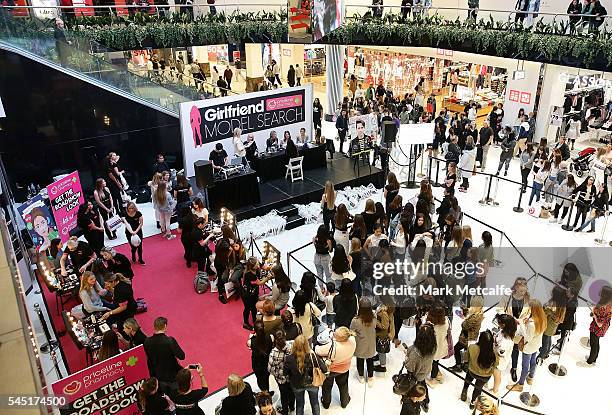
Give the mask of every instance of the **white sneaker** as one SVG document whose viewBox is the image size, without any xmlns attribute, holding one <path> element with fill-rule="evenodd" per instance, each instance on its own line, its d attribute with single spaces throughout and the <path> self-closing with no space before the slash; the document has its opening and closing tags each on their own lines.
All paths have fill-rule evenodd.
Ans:
<svg viewBox="0 0 612 415">
<path fill-rule="evenodd" d="M 556 223 L 557 221 L 557 219 L 553 217 L 550 217 L 552 218 L 548 221 L 551 223 Z"/>
<path fill-rule="evenodd" d="M 369 388 L 373 387 L 373 378 L 371 377 L 367 379 L 367 383 L 368 387 L 371 387 Z"/>
<path fill-rule="evenodd" d="M 358 374 L 354 375 L 360 384 L 364 384 L 365 383 L 365 379 L 361 376 Z"/>
<path fill-rule="evenodd" d="M 176 238 L 176 235 L 172 234 L 171 234 L 166 237 L 168 240 L 172 240 L 172 239 Z"/>
<path fill-rule="evenodd" d="M 211 285 L 211 293 L 217 293 L 218 291 L 218 287 L 215 285 Z"/>
</svg>

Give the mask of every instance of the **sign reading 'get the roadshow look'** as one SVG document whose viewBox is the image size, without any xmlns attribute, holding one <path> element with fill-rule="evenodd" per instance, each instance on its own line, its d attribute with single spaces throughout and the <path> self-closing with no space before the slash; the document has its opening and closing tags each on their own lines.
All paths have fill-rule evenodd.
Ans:
<svg viewBox="0 0 612 415">
<path fill-rule="evenodd" d="M 265 140 L 269 137 L 270 131 L 275 130 L 280 139 L 285 131 L 289 131 L 292 137 L 296 137 L 299 133 L 300 128 L 305 128 L 310 137 L 312 118 L 312 85 L 298 87 L 244 94 L 180 104 L 180 117 L 186 174 L 193 177 L 193 162 L 199 160 L 207 160 L 216 143 L 220 141 L 231 158 L 234 153 L 233 145 L 231 140 L 235 127 L 242 130 L 242 140 L 246 142 L 246 135 L 252 132 L 260 152 L 265 150 Z"/>
</svg>

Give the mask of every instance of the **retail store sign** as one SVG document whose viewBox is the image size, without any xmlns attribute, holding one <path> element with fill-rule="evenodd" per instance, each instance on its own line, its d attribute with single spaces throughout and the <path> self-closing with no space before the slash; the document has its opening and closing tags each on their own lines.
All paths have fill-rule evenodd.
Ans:
<svg viewBox="0 0 612 415">
<path fill-rule="evenodd" d="M 71 375 L 54 383 L 52 387 L 54 394 L 66 398 L 66 403 L 60 410 L 61 415 L 130 415 L 140 413 L 138 406 L 138 392 L 149 375 L 144 347 L 141 345 Z"/>
<path fill-rule="evenodd" d="M 607 79 L 590 75 L 577 75 L 566 73 L 560 73 L 559 78 L 561 82 L 574 84 L 574 88 L 598 87 L 607 88 L 612 88 L 612 79 Z"/>
<path fill-rule="evenodd" d="M 194 175 L 193 162 L 198 160 L 207 159 L 215 144 L 220 141 L 229 154 L 233 154 L 233 145 L 232 140 L 234 129 L 240 128 L 245 142 L 246 135 L 252 133 L 260 151 L 266 148 L 265 142 L 271 131 L 276 130 L 278 136 L 282 137 L 284 130 L 289 131 L 293 137 L 298 136 L 300 128 L 305 128 L 307 135 L 311 136 L 312 108 L 312 84 L 300 87 L 286 88 L 273 91 L 265 91 L 184 103 L 180 104 L 180 119 L 185 167 L 189 178 Z"/>
<path fill-rule="evenodd" d="M 513 102 L 519 102 L 520 98 L 520 91 L 516 90 L 510 90 L 508 97 L 509 100 Z"/>
<path fill-rule="evenodd" d="M 79 177 L 78 172 L 76 171 L 65 176 L 53 183 L 47 186 L 47 191 L 53 214 L 62 242 L 66 242 L 70 237 L 70 231 L 76 227 L 77 221 L 77 212 L 80 205 L 85 202 Z"/>
<path fill-rule="evenodd" d="M 520 97 L 520 103 L 525 104 L 530 104 L 531 102 L 531 98 L 532 94 L 527 92 L 521 92 Z"/>
<path fill-rule="evenodd" d="M 37 18 L 44 19 L 53 19 L 58 17 L 57 10 L 58 9 L 52 8 L 57 6 L 56 0 L 31 0 L 31 5 L 35 7 L 34 13 Z"/>
</svg>

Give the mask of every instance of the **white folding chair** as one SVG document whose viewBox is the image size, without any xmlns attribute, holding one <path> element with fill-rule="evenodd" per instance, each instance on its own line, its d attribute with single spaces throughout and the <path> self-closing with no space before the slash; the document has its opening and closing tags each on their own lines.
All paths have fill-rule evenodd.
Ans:
<svg viewBox="0 0 612 415">
<path fill-rule="evenodd" d="M 304 156 L 299 157 L 291 158 L 286 166 L 287 169 L 285 178 L 290 176 L 292 182 L 299 180 L 303 180 L 303 170 L 302 165 Z"/>
</svg>

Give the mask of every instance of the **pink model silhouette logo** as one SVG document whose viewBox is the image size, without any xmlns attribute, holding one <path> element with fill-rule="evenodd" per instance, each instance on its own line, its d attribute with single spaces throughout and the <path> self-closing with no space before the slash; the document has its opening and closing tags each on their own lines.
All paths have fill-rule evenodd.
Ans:
<svg viewBox="0 0 612 415">
<path fill-rule="evenodd" d="M 201 121 L 201 115 L 198 107 L 194 105 L 191 109 L 190 114 L 190 122 L 192 130 L 194 142 L 194 146 L 197 147 L 202 145 L 202 138 L 200 129 Z"/>
</svg>

